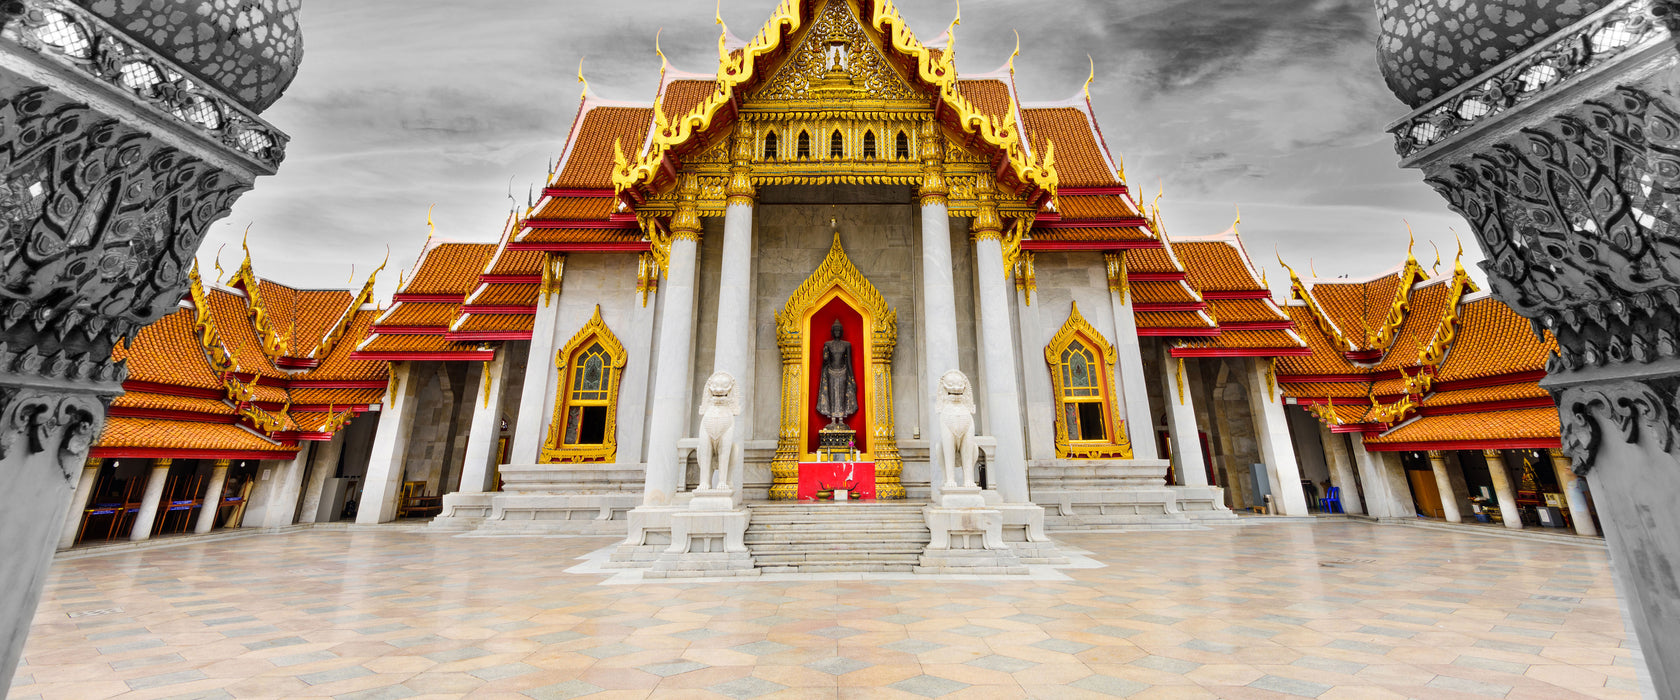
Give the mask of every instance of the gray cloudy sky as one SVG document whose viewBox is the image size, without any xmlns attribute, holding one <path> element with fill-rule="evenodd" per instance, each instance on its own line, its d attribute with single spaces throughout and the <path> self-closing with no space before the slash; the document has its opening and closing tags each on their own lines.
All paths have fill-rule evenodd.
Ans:
<svg viewBox="0 0 1680 700">
<path fill-rule="evenodd" d="M 279 176 L 263 179 L 210 234 L 200 254 L 207 268 L 221 245 L 224 269 L 237 267 L 240 234 L 248 224 L 259 273 L 304 287 L 343 286 L 355 262 L 358 280 L 392 248 L 392 272 L 382 276 L 381 296 L 393 291 L 396 267 L 411 265 L 427 236 L 426 211 L 433 203 L 440 240 L 492 241 L 509 213 L 509 181 L 520 205 L 560 151 L 577 106 L 576 66 L 581 56 L 593 91 L 606 98 L 649 101 L 657 84 L 656 30 L 674 67 L 699 73 L 716 71 L 714 4 L 700 0 L 474 0 L 309 0 L 302 5 L 306 59 L 288 94 L 264 116 L 294 137 Z M 1310 258 L 1323 276 L 1376 274 L 1404 259 L 1407 219 L 1419 237 L 1419 259 L 1433 263 L 1432 238 L 1451 262 L 1452 228 L 1469 231 L 1414 171 L 1402 171 L 1383 127 L 1406 110 L 1383 86 L 1375 59 L 1376 12 L 1368 0 L 967 0 L 958 34 L 958 67 L 969 74 L 991 71 L 1008 59 L 1018 29 L 1023 47 L 1016 70 L 1024 101 L 1058 100 L 1077 93 L 1088 72 L 1087 53 L 1097 62 L 1093 99 L 1108 145 L 1123 155 L 1133 190 L 1148 198 L 1165 183 L 1164 216 L 1169 236 L 1188 237 L 1223 232 L 1241 207 L 1245 240 L 1257 262 L 1271 269 L 1274 289 L 1287 288 L 1272 255 L 1275 246 L 1304 276 Z M 901 0 L 901 11 L 924 40 L 939 35 L 957 10 L 955 0 Z M 752 37 L 778 0 L 723 0 L 722 15 L 736 36 Z"/>
</svg>

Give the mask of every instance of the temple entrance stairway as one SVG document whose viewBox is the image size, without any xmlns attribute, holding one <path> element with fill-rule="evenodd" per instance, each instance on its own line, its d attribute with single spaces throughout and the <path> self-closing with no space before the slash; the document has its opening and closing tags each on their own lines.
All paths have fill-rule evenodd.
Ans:
<svg viewBox="0 0 1680 700">
<path fill-rule="evenodd" d="M 922 513 L 924 502 L 890 502 L 820 503 L 749 503 L 752 517 L 745 535 L 745 543 L 752 553 L 755 565 L 762 573 L 912 572 L 931 537 Z"/>
</svg>

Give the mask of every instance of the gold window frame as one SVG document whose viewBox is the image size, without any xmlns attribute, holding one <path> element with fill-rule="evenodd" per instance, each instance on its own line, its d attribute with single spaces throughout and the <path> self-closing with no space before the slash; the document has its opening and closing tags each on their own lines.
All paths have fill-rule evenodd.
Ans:
<svg viewBox="0 0 1680 700">
<path fill-rule="evenodd" d="M 600 305 L 596 305 L 591 319 L 556 353 L 555 366 L 560 373 L 554 409 L 540 461 L 544 463 L 612 463 L 616 458 L 616 418 L 624 368 L 627 363 L 627 355 L 623 345 L 603 321 Z M 606 418 L 603 443 L 596 445 L 568 445 L 564 443 L 567 411 L 575 404 L 572 400 L 572 380 L 579 355 L 595 343 L 601 344 L 612 362 L 606 367 L 609 374 L 607 381 Z M 603 402 L 591 400 L 586 405 L 599 407 Z"/>
<path fill-rule="evenodd" d="M 1052 380 L 1055 409 L 1055 441 L 1058 459 L 1133 459 L 1133 453 L 1126 429 L 1126 423 L 1116 406 L 1115 373 L 1118 357 L 1115 349 L 1100 332 L 1085 319 L 1074 301 L 1069 318 L 1045 348 L 1045 357 Z M 1065 411 L 1067 403 L 1086 403 L 1090 401 L 1070 401 L 1064 392 L 1061 355 L 1076 341 L 1080 341 L 1095 352 L 1099 359 L 1093 369 L 1096 376 L 1107 436 L 1103 441 L 1073 440 L 1069 434 Z"/>
</svg>

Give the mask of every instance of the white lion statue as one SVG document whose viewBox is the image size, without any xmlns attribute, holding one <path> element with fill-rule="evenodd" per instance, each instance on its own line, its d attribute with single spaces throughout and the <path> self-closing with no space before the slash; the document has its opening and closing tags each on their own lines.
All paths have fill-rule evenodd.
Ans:
<svg viewBox="0 0 1680 700">
<path fill-rule="evenodd" d="M 735 421 L 741 410 L 737 381 L 729 374 L 721 371 L 712 375 L 706 382 L 704 398 L 700 406 L 701 431 L 697 454 L 699 466 L 699 489 L 728 489 L 733 484 L 731 471 L 736 450 L 740 449 L 735 439 Z M 714 471 L 718 474 L 714 483 Z"/>
<path fill-rule="evenodd" d="M 976 408 L 971 385 L 967 377 L 959 370 L 950 370 L 940 378 L 941 394 L 937 401 L 941 427 L 941 454 L 945 472 L 945 487 L 976 487 L 976 470 L 979 447 L 975 439 L 974 415 Z"/>
</svg>

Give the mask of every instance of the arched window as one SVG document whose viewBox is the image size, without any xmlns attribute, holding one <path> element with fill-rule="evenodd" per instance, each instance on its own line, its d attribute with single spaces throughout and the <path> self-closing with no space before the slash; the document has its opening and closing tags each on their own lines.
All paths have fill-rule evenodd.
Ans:
<svg viewBox="0 0 1680 700">
<path fill-rule="evenodd" d="M 875 133 L 871 130 L 866 132 L 863 143 L 862 157 L 867 160 L 871 160 L 877 158 L 876 138 Z"/>
<path fill-rule="evenodd" d="M 901 130 L 898 134 L 896 139 L 895 158 L 902 160 L 909 160 L 912 156 L 910 149 L 909 140 L 905 132 Z"/>
<path fill-rule="evenodd" d="M 779 147 L 777 133 L 771 132 L 765 136 L 764 145 L 764 154 L 763 156 L 765 160 L 776 160 L 779 156 Z"/>
<path fill-rule="evenodd" d="M 616 455 L 616 414 L 621 375 L 627 359 L 623 346 L 603 322 L 598 305 L 592 318 L 556 356 L 556 366 L 560 374 L 559 390 L 542 457 L 544 463 L 612 462 Z"/>
<path fill-rule="evenodd" d="M 1124 426 L 1115 409 L 1112 376 L 1117 354 L 1102 335 L 1081 316 L 1075 302 L 1069 319 L 1044 350 L 1051 375 L 1057 413 L 1055 417 L 1055 439 L 1059 459 L 1132 459 L 1132 451 Z"/>
<path fill-rule="evenodd" d="M 811 159 L 810 137 L 807 131 L 802 130 L 798 136 L 797 145 L 797 158 L 802 159 Z"/>
<path fill-rule="evenodd" d="M 831 137 L 830 158 L 838 159 L 844 157 L 844 140 L 840 130 L 835 130 Z"/>
</svg>

